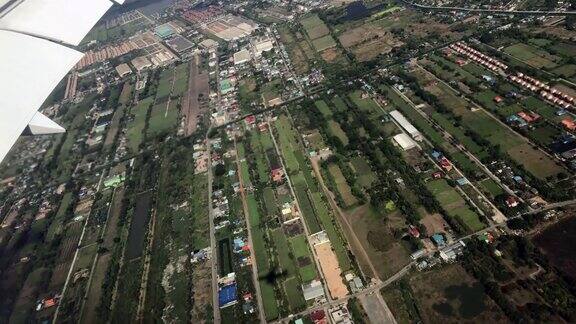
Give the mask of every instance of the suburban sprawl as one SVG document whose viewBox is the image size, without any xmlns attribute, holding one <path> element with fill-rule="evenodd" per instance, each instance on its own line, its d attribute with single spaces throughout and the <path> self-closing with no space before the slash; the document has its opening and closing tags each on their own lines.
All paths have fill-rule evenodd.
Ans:
<svg viewBox="0 0 576 324">
<path fill-rule="evenodd" d="M 221 1 L 165 0 L 136 1 L 112 8 L 80 44 L 85 55 L 46 100 L 41 111 L 67 129 L 65 134 L 21 137 L 0 168 L 0 323 L 502 323 L 576 323 L 576 22 L 576 1 L 365 0 L 285 0 Z"/>
</svg>

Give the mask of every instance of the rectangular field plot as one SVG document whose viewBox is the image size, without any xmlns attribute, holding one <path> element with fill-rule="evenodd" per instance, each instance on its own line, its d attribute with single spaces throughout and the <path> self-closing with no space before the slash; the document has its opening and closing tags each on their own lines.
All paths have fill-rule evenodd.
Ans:
<svg viewBox="0 0 576 324">
<path fill-rule="evenodd" d="M 357 201 L 356 197 L 352 193 L 351 189 L 344 176 L 339 166 L 335 164 L 330 164 L 328 167 L 328 171 L 334 180 L 339 194 L 342 200 L 347 207 L 354 205 Z"/>
<path fill-rule="evenodd" d="M 301 234 L 290 239 L 290 243 L 298 266 L 298 271 L 300 275 L 302 282 L 308 282 L 316 278 L 317 278 L 317 273 L 316 268 L 311 256 L 305 236 Z"/>
<path fill-rule="evenodd" d="M 310 39 L 316 39 L 329 34 L 329 30 L 323 21 L 319 18 L 317 14 L 313 14 L 301 20 L 300 22 L 306 31 Z"/>
<path fill-rule="evenodd" d="M 313 40 L 312 43 L 315 49 L 319 52 L 320 52 L 326 49 L 331 48 L 336 46 L 336 44 L 334 40 L 331 35 L 327 35 L 320 38 Z"/>
<path fill-rule="evenodd" d="M 561 59 L 557 56 L 551 54 L 543 50 L 521 43 L 517 43 L 517 44 L 507 47 L 503 50 L 507 53 L 537 68 L 553 68 L 557 67 L 556 61 L 558 63 Z"/>
<path fill-rule="evenodd" d="M 428 182 L 426 186 L 438 201 L 450 217 L 455 217 L 465 225 L 472 232 L 480 230 L 484 227 L 484 225 L 477 214 L 469 208 L 460 194 L 443 179 L 437 180 Z"/>
<path fill-rule="evenodd" d="M 151 112 L 149 124 L 148 131 L 151 136 L 155 136 L 173 131 L 177 128 L 179 113 L 176 107 L 176 103 L 172 101 L 170 104 L 166 103 L 158 104 L 153 107 Z"/>
<path fill-rule="evenodd" d="M 142 141 L 144 134 L 143 134 L 149 107 L 150 107 L 154 99 L 151 97 L 147 97 L 147 98 L 140 100 L 138 104 L 130 109 L 130 114 L 133 116 L 129 122 L 128 122 L 126 135 L 128 140 L 128 146 L 133 152 L 137 152 L 140 144 Z"/>
</svg>

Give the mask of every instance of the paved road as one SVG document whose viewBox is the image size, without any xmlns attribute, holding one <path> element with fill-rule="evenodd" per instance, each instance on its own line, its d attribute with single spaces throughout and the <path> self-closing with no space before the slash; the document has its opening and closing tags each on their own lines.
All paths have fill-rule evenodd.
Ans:
<svg viewBox="0 0 576 324">
<path fill-rule="evenodd" d="M 255 259 L 256 255 L 254 250 L 254 246 L 252 238 L 252 234 L 250 222 L 249 208 L 247 203 L 245 189 L 244 185 L 244 181 L 241 170 L 240 161 L 236 153 L 236 158 L 237 172 L 239 180 L 240 186 L 240 190 L 242 201 L 243 208 L 246 224 L 248 236 L 248 243 L 250 248 L 250 252 L 252 260 L 252 274 L 258 306 L 258 308 L 260 323 L 266 323 L 261 292 L 259 282 L 259 278 L 257 266 L 257 263 Z M 234 148 L 236 152 L 238 152 L 236 138 L 234 138 Z"/>
<path fill-rule="evenodd" d="M 309 238 L 311 234 L 309 229 L 307 224 L 303 217 L 300 217 L 301 223 L 303 226 L 307 240 L 306 240 L 313 254 L 313 259 L 318 272 L 322 280 L 324 293 L 329 302 L 333 300 L 330 294 L 327 286 L 327 282 L 321 267 L 319 263 L 319 259 L 313 245 L 311 243 Z M 278 146 L 270 120 L 268 120 L 267 123 L 268 127 L 271 137 L 273 143 L 277 154 L 280 158 L 280 162 L 286 176 L 287 182 L 291 193 L 295 201 L 297 207 L 301 214 L 302 209 L 300 205 L 296 195 L 290 178 L 283 159 L 283 156 Z"/>
<path fill-rule="evenodd" d="M 409 270 L 414 266 L 416 262 L 414 261 L 408 264 L 392 276 L 384 281 L 377 284 L 371 285 L 358 292 L 339 299 L 338 300 L 330 301 L 311 307 L 301 312 L 294 314 L 282 319 L 278 320 L 272 323 L 284 323 L 293 319 L 299 317 L 309 314 L 314 311 L 322 309 L 328 308 L 346 303 L 349 299 L 363 296 L 369 294 L 379 294 L 380 289 L 388 286 L 401 278 L 408 273 Z"/>
<path fill-rule="evenodd" d="M 545 11 L 523 10 L 509 10 L 487 9 L 468 8 L 462 7 L 438 6 L 434 6 L 422 5 L 402 0 L 407 5 L 419 9 L 439 11 L 457 11 L 472 12 L 493 14 L 516 15 L 528 15 L 551 16 L 559 16 L 576 15 L 576 11 Z"/>
<path fill-rule="evenodd" d="M 212 172 L 211 149 L 211 144 L 208 135 L 213 127 L 210 127 L 206 134 L 206 141 L 208 156 L 208 205 L 209 211 L 208 215 L 209 219 L 210 234 L 211 258 L 212 282 L 212 295 L 213 315 L 214 323 L 217 324 L 221 323 L 219 303 L 218 300 L 218 265 L 216 243 L 213 215 L 212 204 Z"/>
</svg>

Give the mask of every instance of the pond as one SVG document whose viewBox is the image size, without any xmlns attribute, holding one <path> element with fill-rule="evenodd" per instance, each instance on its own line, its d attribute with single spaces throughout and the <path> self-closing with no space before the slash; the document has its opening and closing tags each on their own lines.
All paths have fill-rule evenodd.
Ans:
<svg viewBox="0 0 576 324">
<path fill-rule="evenodd" d="M 356 1 L 349 4 L 346 8 L 346 15 L 341 18 L 342 21 L 348 21 L 357 20 L 371 15 L 373 12 L 378 11 L 384 8 L 386 4 L 380 4 L 373 7 L 369 8 L 361 1 Z"/>
<path fill-rule="evenodd" d="M 485 297 L 484 290 L 480 283 L 477 282 L 472 285 L 465 284 L 448 286 L 444 291 L 444 295 L 448 302 L 437 303 L 433 305 L 433 309 L 437 312 L 447 317 L 456 315 L 465 319 L 472 319 L 479 315 L 486 310 Z M 456 310 L 459 314 L 454 314 Z"/>
<path fill-rule="evenodd" d="M 535 245 L 539 247 L 553 265 L 570 278 L 576 279 L 576 250 L 574 247 L 576 244 L 576 217 L 571 217 L 561 221 L 547 228 L 540 234 L 534 238 Z"/>
</svg>

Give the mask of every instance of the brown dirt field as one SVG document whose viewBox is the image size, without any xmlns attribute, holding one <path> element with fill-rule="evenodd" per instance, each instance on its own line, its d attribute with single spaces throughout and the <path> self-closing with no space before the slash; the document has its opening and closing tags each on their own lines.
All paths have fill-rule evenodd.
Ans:
<svg viewBox="0 0 576 324">
<path fill-rule="evenodd" d="M 198 116 L 201 112 L 202 108 L 202 104 L 199 100 L 199 95 L 202 94 L 204 98 L 208 98 L 209 92 L 209 77 L 207 73 L 199 71 L 198 64 L 198 57 L 195 57 L 195 59 L 190 61 L 190 69 L 188 81 L 188 90 L 182 100 L 182 114 L 185 119 L 185 135 L 188 136 L 195 132 L 198 122 Z"/>
<path fill-rule="evenodd" d="M 336 60 L 340 55 L 339 51 L 335 48 L 329 48 L 331 49 L 324 50 L 324 51 L 320 53 L 321 57 L 327 62 L 330 63 Z"/>
<path fill-rule="evenodd" d="M 424 323 L 495 323 L 506 322 L 506 318 L 500 309 L 483 291 L 480 285 L 474 278 L 470 277 L 460 265 L 454 264 L 430 271 L 420 272 L 409 279 L 409 283 L 414 293 L 414 296 Z M 460 312 L 464 312 L 461 307 L 464 303 L 468 303 L 467 307 L 469 312 L 465 318 Z M 476 293 L 465 293 L 464 290 L 475 289 Z M 480 302 L 484 304 L 484 309 L 480 306 Z M 455 293 L 459 293 L 462 295 L 451 295 Z"/>
<path fill-rule="evenodd" d="M 361 26 L 344 32 L 338 38 L 341 43 L 343 47 L 348 48 L 362 43 L 369 39 L 374 38 L 378 38 L 383 36 L 387 34 L 387 31 L 383 28 L 374 25 L 366 24 Z"/>
<path fill-rule="evenodd" d="M 427 234 L 430 236 L 434 234 L 435 233 L 444 233 L 445 229 L 448 225 L 445 221 L 440 214 L 429 214 L 421 219 L 420 222 L 426 229 Z"/>
<path fill-rule="evenodd" d="M 342 298 L 348 294 L 348 290 L 341 277 L 342 272 L 339 266 L 337 257 L 332 249 L 330 242 L 326 242 L 314 246 L 317 254 L 319 263 L 327 283 L 330 294 L 334 299 Z"/>
<path fill-rule="evenodd" d="M 193 270 L 193 275 L 192 282 L 194 283 L 193 292 L 193 308 L 191 311 L 192 323 L 206 323 L 205 315 L 206 313 L 205 308 L 210 305 L 212 300 L 211 273 L 210 262 L 205 262 L 202 264 L 196 265 Z"/>
</svg>

